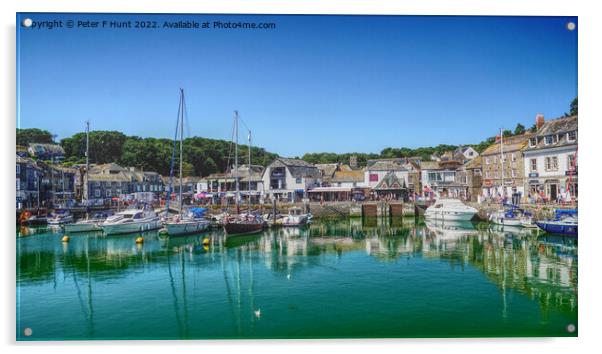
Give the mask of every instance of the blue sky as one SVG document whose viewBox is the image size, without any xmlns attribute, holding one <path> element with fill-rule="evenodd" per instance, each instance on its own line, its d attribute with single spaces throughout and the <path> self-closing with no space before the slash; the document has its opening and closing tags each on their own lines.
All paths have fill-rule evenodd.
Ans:
<svg viewBox="0 0 602 354">
<path fill-rule="evenodd" d="M 496 132 L 501 127 L 513 129 L 518 122 L 531 127 L 538 112 L 551 119 L 567 112 L 570 101 L 577 96 L 577 30 L 570 31 L 565 27 L 569 21 L 578 22 L 574 17 L 289 16 L 18 14 L 17 21 L 27 17 L 36 20 L 156 20 L 160 26 L 165 21 L 215 21 L 274 22 L 277 29 L 261 30 L 233 29 L 36 29 L 17 26 L 18 127 L 48 129 L 62 138 L 83 130 L 85 120 L 90 119 L 92 129 L 118 130 L 130 135 L 172 138 L 175 126 L 180 86 L 185 89 L 190 131 L 186 134 L 226 140 L 231 137 L 232 111 L 236 110 L 253 131 L 254 144 L 285 156 L 300 156 L 306 152 L 378 152 L 386 147 L 414 147 L 447 144 L 477 143 Z"/>
</svg>

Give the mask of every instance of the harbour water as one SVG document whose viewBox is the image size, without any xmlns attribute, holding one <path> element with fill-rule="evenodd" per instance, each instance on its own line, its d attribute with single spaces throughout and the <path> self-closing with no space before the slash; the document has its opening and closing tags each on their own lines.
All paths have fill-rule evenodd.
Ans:
<svg viewBox="0 0 602 354">
<path fill-rule="evenodd" d="M 258 235 L 226 239 L 221 229 L 194 236 L 165 239 L 154 233 L 144 233 L 144 244 L 134 243 L 139 234 L 106 237 L 100 233 L 72 234 L 68 243 L 60 242 L 64 233 L 41 230 L 22 229 L 17 236 L 17 340 L 295 338 L 511 336 L 577 336 L 577 239 L 540 235 L 519 229 L 505 229 L 473 224 L 432 224 L 414 220 L 362 219 L 358 218 L 316 222 L 305 228 L 272 228 Z"/>
</svg>

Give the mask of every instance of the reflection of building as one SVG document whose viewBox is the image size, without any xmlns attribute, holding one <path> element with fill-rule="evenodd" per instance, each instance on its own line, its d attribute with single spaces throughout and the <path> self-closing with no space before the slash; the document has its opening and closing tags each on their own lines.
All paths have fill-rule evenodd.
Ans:
<svg viewBox="0 0 602 354">
<path fill-rule="evenodd" d="M 544 194 L 547 199 L 555 201 L 562 196 L 567 200 L 578 195 L 577 183 L 577 143 L 578 117 L 574 116 L 555 119 L 543 123 L 543 116 L 538 116 L 540 126 L 535 135 L 530 138 L 528 145 L 523 151 L 525 157 L 524 174 L 529 177 L 525 181 L 525 189 L 533 195 Z"/>
</svg>

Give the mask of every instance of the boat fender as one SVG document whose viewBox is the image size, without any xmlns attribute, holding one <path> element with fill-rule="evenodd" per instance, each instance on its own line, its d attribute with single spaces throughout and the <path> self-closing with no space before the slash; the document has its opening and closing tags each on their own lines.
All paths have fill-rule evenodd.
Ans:
<svg viewBox="0 0 602 354">
<path fill-rule="evenodd" d="M 205 237 L 202 242 L 202 243 L 204 246 L 209 245 L 210 241 L 209 238 Z"/>
</svg>

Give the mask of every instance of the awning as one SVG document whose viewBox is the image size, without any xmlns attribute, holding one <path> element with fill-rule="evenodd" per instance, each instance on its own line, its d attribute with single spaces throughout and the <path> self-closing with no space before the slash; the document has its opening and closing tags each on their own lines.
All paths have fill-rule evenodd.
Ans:
<svg viewBox="0 0 602 354">
<path fill-rule="evenodd" d="M 351 192 L 352 188 L 350 187 L 317 187 L 308 191 L 308 193 L 313 193 L 332 192 Z"/>
</svg>

